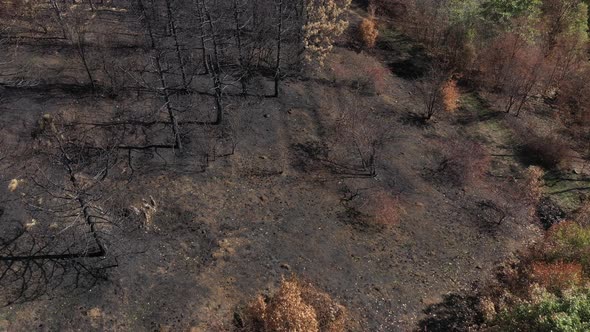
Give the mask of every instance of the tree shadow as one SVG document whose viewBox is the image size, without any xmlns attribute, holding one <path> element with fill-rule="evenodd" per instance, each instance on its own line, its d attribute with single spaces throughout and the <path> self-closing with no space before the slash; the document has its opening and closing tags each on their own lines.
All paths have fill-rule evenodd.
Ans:
<svg viewBox="0 0 590 332">
<path fill-rule="evenodd" d="M 434 304 L 427 307 L 423 312 L 429 316 L 419 322 L 419 331 L 430 332 L 469 331 L 474 327 L 484 323 L 484 315 L 478 310 L 479 304 L 479 300 L 477 296 L 473 295 L 457 294 L 456 293 L 446 295 L 441 303 Z"/>
<path fill-rule="evenodd" d="M 455 122 L 456 124 L 466 126 L 476 123 L 480 122 L 484 122 L 498 119 L 499 120 L 503 119 L 506 114 L 507 113 L 501 112 L 488 111 L 483 114 L 464 113 L 457 116 Z"/>
<path fill-rule="evenodd" d="M 409 80 L 416 80 L 422 77 L 426 74 L 428 70 L 427 59 L 413 58 L 407 59 L 395 62 L 389 63 L 388 66 L 392 72 L 397 76 L 404 79 Z"/>
<path fill-rule="evenodd" d="M 432 122 L 424 117 L 424 115 L 414 112 L 407 112 L 401 116 L 400 121 L 401 124 L 412 126 L 423 129 L 427 129 L 432 127 L 433 126 Z"/>
<path fill-rule="evenodd" d="M 347 178 L 360 178 L 373 177 L 376 175 L 369 170 L 359 165 L 351 165 L 334 161 L 329 157 L 330 149 L 323 143 L 310 141 L 302 144 L 300 143 L 292 145 L 291 148 L 294 152 L 296 160 L 292 166 L 303 172 L 308 172 L 325 170 L 332 174 Z"/>
</svg>

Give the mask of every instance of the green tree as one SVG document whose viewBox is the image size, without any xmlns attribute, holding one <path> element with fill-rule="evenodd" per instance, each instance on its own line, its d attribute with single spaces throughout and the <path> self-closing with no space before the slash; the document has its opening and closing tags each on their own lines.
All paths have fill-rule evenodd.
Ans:
<svg viewBox="0 0 590 332">
<path fill-rule="evenodd" d="M 555 295 L 542 290 L 529 302 L 525 302 L 506 310 L 498 315 L 495 322 L 500 331 L 507 331 L 564 332 L 590 331 L 590 290 L 589 288 L 566 291 L 560 296 Z"/>
<path fill-rule="evenodd" d="M 482 5 L 481 10 L 481 17 L 484 21 L 484 26 L 493 27 L 490 31 L 502 30 L 515 32 L 527 37 L 531 38 L 539 33 L 536 27 L 539 21 L 541 12 L 542 0 L 485 0 Z"/>
</svg>

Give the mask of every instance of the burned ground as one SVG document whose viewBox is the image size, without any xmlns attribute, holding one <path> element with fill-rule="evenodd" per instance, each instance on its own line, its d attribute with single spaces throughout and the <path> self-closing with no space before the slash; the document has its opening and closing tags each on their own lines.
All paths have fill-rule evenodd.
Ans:
<svg viewBox="0 0 590 332">
<path fill-rule="evenodd" d="M 231 95 L 225 97 L 227 124 L 215 127 L 195 123 L 182 126 L 184 151 L 154 148 L 118 154 L 109 175 L 109 193 L 104 207 L 130 224 L 117 238 L 117 267 L 110 270 L 108 278 L 79 294 L 50 293 L 33 301 L 0 308 L 0 330 L 181 330 L 210 331 L 230 329 L 234 311 L 262 291 L 270 293 L 284 276 L 295 275 L 309 281 L 348 308 L 363 331 L 407 331 L 437 323 L 426 320 L 425 308 L 453 298 L 446 295 L 472 289 L 491 277 L 496 264 L 539 236 L 542 226 L 530 214 L 530 207 L 521 201 L 524 165 L 518 157 L 513 117 L 501 115 L 481 103 L 474 92 L 463 91 L 464 106 L 453 114 L 444 114 L 425 127 L 406 120 L 421 110 L 409 79 L 420 69 L 409 58 L 407 41 L 394 36 L 380 42 L 383 47 L 370 54 L 337 47 L 314 79 L 286 78 L 278 98 Z M 21 45 L 18 59 L 7 68 L 33 68 L 21 75 L 1 76 L 0 134 L 7 154 L 0 154 L 0 221 L 25 218 L 16 206 L 20 193 L 6 188 L 11 180 L 25 177 L 30 168 L 48 169 L 31 150 L 40 121 L 47 114 L 76 126 L 78 132 L 90 133 L 85 144 L 101 145 L 114 135 L 123 135 L 125 145 L 173 144 L 168 126 L 132 127 L 110 131 L 88 123 L 119 119 L 126 109 L 138 110 L 134 119 L 163 121 L 161 97 L 147 91 L 91 91 L 79 82 L 84 76 L 78 65 L 73 65 L 72 49 L 48 41 L 49 45 L 34 43 Z M 480 146 L 490 158 L 490 169 L 464 182 L 440 170 L 446 159 L 460 158 L 445 151 L 464 142 Z M 379 193 L 396 198 L 399 215 L 394 225 L 375 226 L 364 202 Z M 198 112 L 179 111 L 180 122 L 204 122 L 214 120 L 212 95 L 196 94 L 188 97 L 178 94 L 177 105 L 198 106 Z M 377 92 L 366 93 L 354 70 L 359 64 L 387 69 Z M 146 62 L 139 47 L 121 42 L 119 62 Z M 193 87 L 212 92 L 208 76 L 196 77 Z M 255 80 L 261 90 L 272 91 L 272 79 L 261 77 Z M 367 141 L 366 132 L 383 132 L 376 144 Z M 375 152 L 369 164 L 359 146 Z M 106 11 L 104 20 L 127 16 Z M 526 114 L 542 126 L 543 115 Z M 558 204 L 567 205 L 572 197 L 559 197 Z M 121 25 L 129 21 L 119 18 L 111 19 Z M 358 132 L 345 125 L 352 120 Z"/>
</svg>

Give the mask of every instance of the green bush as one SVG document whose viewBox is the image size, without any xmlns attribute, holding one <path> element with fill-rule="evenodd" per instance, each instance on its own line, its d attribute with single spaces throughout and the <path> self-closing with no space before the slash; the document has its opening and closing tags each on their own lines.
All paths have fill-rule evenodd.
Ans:
<svg viewBox="0 0 590 332">
<path fill-rule="evenodd" d="M 561 261 L 571 263 L 578 263 L 582 265 L 585 274 L 590 274 L 590 227 L 585 227 L 573 222 L 563 222 L 552 227 L 549 231 L 543 248 L 544 252 L 545 260 L 552 262 Z"/>
<path fill-rule="evenodd" d="M 500 331 L 574 332 L 581 331 L 590 331 L 590 289 L 585 288 L 564 292 L 560 297 L 544 291 L 531 301 L 516 306 L 504 311 L 497 316 L 495 323 Z"/>
</svg>

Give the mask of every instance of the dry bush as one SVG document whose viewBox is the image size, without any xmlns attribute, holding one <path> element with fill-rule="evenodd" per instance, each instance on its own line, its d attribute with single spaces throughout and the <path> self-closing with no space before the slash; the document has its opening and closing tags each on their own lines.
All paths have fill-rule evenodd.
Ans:
<svg viewBox="0 0 590 332">
<path fill-rule="evenodd" d="M 390 71 L 382 66 L 378 65 L 376 66 L 370 67 L 367 69 L 367 73 L 376 93 L 380 95 L 386 92 L 387 85 L 386 78 Z"/>
<path fill-rule="evenodd" d="M 525 174 L 525 194 L 528 202 L 535 205 L 539 202 L 542 197 L 543 193 L 544 180 L 543 179 L 545 172 L 539 167 L 535 166 L 531 166 L 526 169 Z"/>
<path fill-rule="evenodd" d="M 436 114 L 444 110 L 446 106 L 444 92 L 444 88 L 449 80 L 450 74 L 443 62 L 437 62 L 431 64 L 427 72 L 424 76 L 414 82 L 414 86 L 417 92 L 417 94 L 424 109 L 423 120 L 429 120 Z"/>
<path fill-rule="evenodd" d="M 143 198 L 141 204 L 137 204 L 139 207 L 131 206 L 130 209 L 135 215 L 135 216 L 139 218 L 139 222 L 142 228 L 149 230 L 159 231 L 158 227 L 154 224 L 154 216 L 158 211 L 158 205 L 155 199 L 150 195 L 149 198 L 149 201 Z"/>
<path fill-rule="evenodd" d="M 574 221 L 579 224 L 585 226 L 590 226 L 590 199 L 587 198 L 582 204 L 575 212 Z"/>
<path fill-rule="evenodd" d="M 20 185 L 24 180 L 18 179 L 14 178 L 16 179 L 13 179 L 9 182 L 8 189 L 11 192 L 15 192 L 18 188 Z"/>
<path fill-rule="evenodd" d="M 576 72 L 566 76 L 561 85 L 558 91 L 556 101 L 557 107 L 559 108 L 561 121 L 565 124 L 574 137 L 585 139 L 590 139 L 590 84 L 588 84 L 588 78 L 590 74 L 590 66 L 586 66 Z"/>
<path fill-rule="evenodd" d="M 391 195 L 383 191 L 378 191 L 372 198 L 374 211 L 373 216 L 373 221 L 378 225 L 385 227 L 391 227 L 397 225 L 399 221 L 401 210 L 399 198 L 391 196 Z"/>
<path fill-rule="evenodd" d="M 442 96 L 444 108 L 446 112 L 452 113 L 456 111 L 459 107 L 460 92 L 457 86 L 457 80 L 451 79 L 444 83 L 441 89 Z"/>
<path fill-rule="evenodd" d="M 346 60 L 331 64 L 332 79 L 335 83 L 345 85 L 357 90 L 364 95 L 380 95 L 385 93 L 388 85 L 387 79 L 390 71 L 373 58 L 367 55 L 361 54 L 352 54 Z"/>
<path fill-rule="evenodd" d="M 366 48 L 374 48 L 378 37 L 378 31 L 376 21 L 372 18 L 364 18 L 359 25 L 358 31 L 359 31 L 360 38 Z"/>
<path fill-rule="evenodd" d="M 311 285 L 293 277 L 282 281 L 280 287 L 276 293 L 266 300 L 263 296 L 259 296 L 249 304 L 244 313 L 238 330 L 242 331 L 271 332 L 285 331 L 328 332 L 345 331 L 347 324 L 348 316 L 345 308 L 331 299 L 329 295 L 320 291 Z"/>
<path fill-rule="evenodd" d="M 481 145 L 473 142 L 463 141 L 456 141 L 446 145 L 443 148 L 444 157 L 437 170 L 437 171 L 442 178 L 452 184 L 462 187 L 475 183 L 483 178 L 490 167 L 491 159 L 486 149 Z"/>
<path fill-rule="evenodd" d="M 399 223 L 401 216 L 405 211 L 398 196 L 393 195 L 382 189 L 376 190 L 357 189 L 352 191 L 349 187 L 345 186 L 342 191 L 341 203 L 345 210 L 343 216 L 343 220 L 351 224 L 352 226 L 364 231 L 370 230 L 375 231 L 381 231 L 390 229 L 394 227 Z"/>
<path fill-rule="evenodd" d="M 545 137 L 532 135 L 529 134 L 529 137 L 522 146 L 520 150 L 521 156 L 527 163 L 540 166 L 546 169 L 555 169 L 568 159 L 568 153 L 569 149 L 566 143 L 559 138 L 554 136 Z"/>
<path fill-rule="evenodd" d="M 513 113 L 517 116 L 528 108 L 532 96 L 542 92 L 544 75 L 548 69 L 544 67 L 542 50 L 536 45 L 529 43 L 528 39 L 518 33 L 508 32 L 499 35 L 493 40 L 479 53 L 480 57 L 476 60 L 479 85 L 496 94 L 497 103 L 505 113 Z"/>
<path fill-rule="evenodd" d="M 565 219 L 566 215 L 562 208 L 549 197 L 543 197 L 537 202 L 536 207 L 536 215 L 539 221 L 543 226 L 546 230 L 552 227 L 553 225 L 563 221 Z"/>
<path fill-rule="evenodd" d="M 339 100 L 330 102 L 327 114 L 332 117 L 333 125 L 329 127 L 330 131 L 326 138 L 330 150 L 328 154 L 329 160 L 326 164 L 333 172 L 353 176 L 372 177 L 376 175 L 379 155 L 382 146 L 389 138 L 387 129 L 376 115 L 376 111 L 360 99 L 351 94 L 340 94 Z"/>
<path fill-rule="evenodd" d="M 531 266 L 532 279 L 544 288 L 551 292 L 556 292 L 568 289 L 580 284 L 582 281 L 583 270 L 581 265 L 576 263 L 567 263 L 558 261 L 553 263 L 539 262 L 534 262 Z"/>
<path fill-rule="evenodd" d="M 401 17 L 407 14 L 408 8 L 404 1 L 392 0 L 373 0 L 371 2 L 379 14 L 388 16 L 396 18 Z"/>
</svg>

